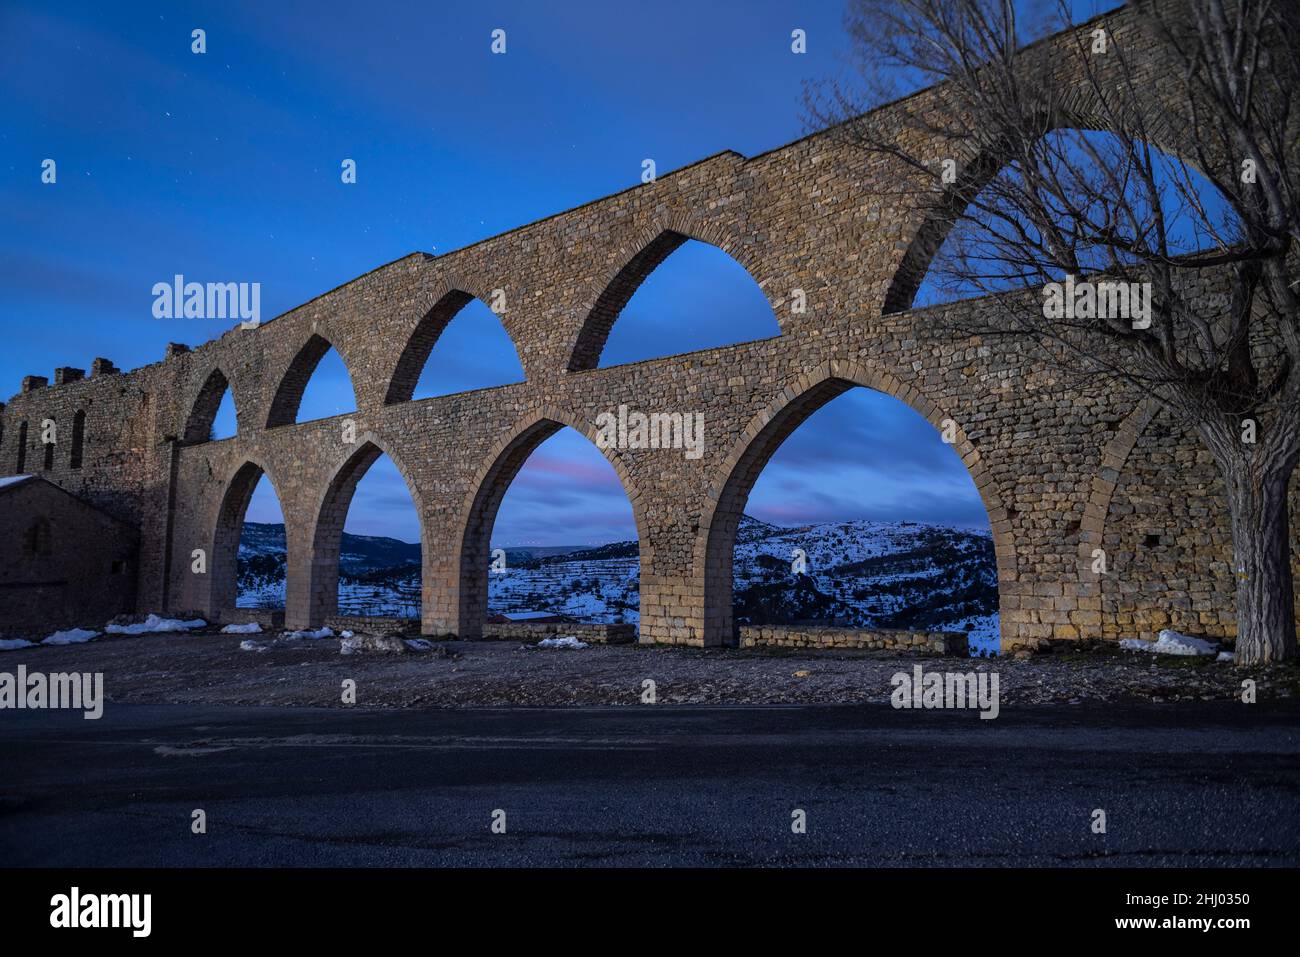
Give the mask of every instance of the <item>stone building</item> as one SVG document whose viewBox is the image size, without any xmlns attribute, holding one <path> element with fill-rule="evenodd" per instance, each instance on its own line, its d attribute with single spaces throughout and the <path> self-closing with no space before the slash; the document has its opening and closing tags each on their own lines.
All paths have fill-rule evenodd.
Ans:
<svg viewBox="0 0 1300 957">
<path fill-rule="evenodd" d="M 39 477 L 26 475 L 0 479 L 0 635 L 24 635 L 64 626 L 104 623 L 116 615 L 133 611 L 136 606 L 136 567 L 138 543 L 134 527 Z"/>
</svg>

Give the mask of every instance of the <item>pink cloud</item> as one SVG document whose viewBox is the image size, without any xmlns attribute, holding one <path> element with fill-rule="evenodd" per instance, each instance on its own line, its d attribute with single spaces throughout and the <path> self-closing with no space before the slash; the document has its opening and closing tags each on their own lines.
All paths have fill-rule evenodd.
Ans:
<svg viewBox="0 0 1300 957">
<path fill-rule="evenodd" d="M 525 463 L 515 481 L 531 487 L 544 487 L 556 479 L 586 488 L 618 491 L 622 495 L 622 486 L 613 468 L 603 461 L 594 463 L 573 461 L 548 455 L 538 451 Z"/>
</svg>

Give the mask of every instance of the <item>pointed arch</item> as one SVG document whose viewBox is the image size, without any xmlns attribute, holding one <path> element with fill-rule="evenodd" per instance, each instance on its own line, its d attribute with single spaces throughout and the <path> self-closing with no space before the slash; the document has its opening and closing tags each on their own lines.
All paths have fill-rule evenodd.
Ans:
<svg viewBox="0 0 1300 957">
<path fill-rule="evenodd" d="M 442 296 L 417 324 L 400 355 L 390 379 L 385 399 L 386 405 L 409 401 L 413 395 L 423 369 L 439 337 L 446 326 L 474 297 L 470 294 L 459 289 L 453 289 Z"/>
<path fill-rule="evenodd" d="M 441 296 L 434 305 L 418 322 L 407 341 L 396 363 L 387 388 L 384 403 L 388 405 L 410 401 L 415 392 L 423 371 L 436 345 L 446 328 L 460 312 L 478 298 L 459 288 L 453 288 Z M 523 362 L 515 339 L 501 324 L 513 347 L 522 372 Z"/>
<path fill-rule="evenodd" d="M 325 618 L 337 614 L 339 565 L 342 535 L 353 496 L 360 481 L 380 456 L 387 455 L 404 479 L 419 519 L 422 562 L 427 568 L 427 558 L 431 553 L 427 535 L 424 507 L 418 489 L 409 470 L 386 442 L 370 431 L 358 438 L 357 447 L 335 467 L 315 508 L 305 593 L 303 597 L 307 604 L 306 612 L 297 616 L 312 627 L 319 627 Z M 427 620 L 430 589 L 426 574 L 422 588 L 423 619 Z"/>
<path fill-rule="evenodd" d="M 278 484 L 260 461 L 251 458 L 245 460 L 226 483 L 226 490 L 218 507 L 213 526 L 212 543 L 208 570 L 209 590 L 207 611 L 212 615 L 235 607 L 238 593 L 237 568 L 239 546 L 245 518 L 254 492 L 263 475 L 267 476 L 278 501 L 283 502 Z M 286 537 L 286 548 L 292 548 L 292 542 Z M 286 561 L 286 568 L 292 568 L 291 564 Z M 183 555 L 181 560 L 188 560 L 188 556 Z"/>
<path fill-rule="evenodd" d="M 955 419 L 914 389 L 888 374 L 849 360 L 832 360 L 795 379 L 761 412 L 752 419 L 721 466 L 707 497 L 695 543 L 694 568 L 704 581 L 703 643 L 722 644 L 732 641 L 732 565 L 736 535 L 748 496 L 765 465 L 787 437 L 820 407 L 857 385 L 884 393 L 907 404 L 940 430 L 947 421 L 957 426 L 953 447 L 970 473 L 986 509 L 990 522 L 1000 584 L 1016 580 L 1017 562 L 1009 515 L 978 452 Z M 1000 587 L 1000 611 L 1006 611 L 1006 592 Z M 1001 618 L 1004 636 L 1008 625 L 1005 615 Z"/>
<path fill-rule="evenodd" d="M 333 347 L 332 343 L 318 333 L 313 333 L 290 362 L 280 381 L 270 407 L 265 428 L 294 424 L 297 418 L 305 390 L 322 359 Z M 351 371 L 343 361 L 353 393 L 355 403 L 356 393 Z"/>
<path fill-rule="evenodd" d="M 1148 397 L 1140 401 L 1117 426 L 1114 433 L 1101 449 L 1100 469 L 1092 479 L 1092 489 L 1078 530 L 1078 569 L 1080 585 L 1084 587 L 1096 587 L 1101 578 L 1093 571 L 1094 549 L 1102 549 L 1105 538 L 1105 525 L 1111 502 L 1129 457 L 1141 436 L 1160 409 L 1158 400 Z"/>
<path fill-rule="evenodd" d="M 893 274 L 882 305 L 882 314 L 889 315 L 910 309 L 935 257 L 963 212 L 1005 164 L 1005 148 L 994 148 L 985 151 L 964 167 L 962 178 L 934 203 L 924 209 L 922 221 Z"/>
<path fill-rule="evenodd" d="M 606 281 L 599 295 L 584 320 L 568 362 L 567 371 L 579 371 L 596 368 L 615 322 L 633 296 L 651 274 L 685 243 L 693 240 L 715 247 L 728 255 L 743 268 L 762 290 L 764 284 L 755 274 L 750 264 L 739 256 L 732 243 L 722 236 L 710 237 L 706 229 L 690 229 L 680 224 L 668 227 L 654 227 L 641 242 L 639 249 Z"/>
<path fill-rule="evenodd" d="M 921 220 L 890 280 L 881 308 L 883 316 L 910 310 L 920 288 L 944 242 L 966 209 L 1008 163 L 1012 150 L 1006 141 L 992 143 L 963 165 L 958 181 L 921 210 Z M 1110 132 L 1092 92 L 1082 88 L 1050 110 L 1041 110 L 1041 136 L 1045 137 L 1066 129 L 1105 134 Z M 1199 168 L 1188 158 L 1197 155 L 1186 134 L 1175 130 L 1163 119 L 1149 129 L 1151 146 L 1194 169 Z"/>
<path fill-rule="evenodd" d="M 528 413 L 513 425 L 503 440 L 495 446 L 477 470 L 469 492 L 462 503 L 457 528 L 461 530 L 458 566 L 456 632 L 462 638 L 479 637 L 487 614 L 490 537 L 500 505 L 519 471 L 538 446 L 566 426 L 581 434 L 598 447 L 594 426 L 558 408 L 547 406 Z M 646 526 L 642 499 L 624 463 L 606 448 L 602 453 L 614 470 L 631 505 L 636 528 L 642 573 L 654 561 L 645 532 Z"/>
<path fill-rule="evenodd" d="M 208 375 L 191 405 L 182 436 L 184 443 L 195 444 L 210 441 L 213 426 L 225 394 L 229 388 L 234 402 L 234 396 L 227 377 L 220 368 L 214 368 Z"/>
</svg>

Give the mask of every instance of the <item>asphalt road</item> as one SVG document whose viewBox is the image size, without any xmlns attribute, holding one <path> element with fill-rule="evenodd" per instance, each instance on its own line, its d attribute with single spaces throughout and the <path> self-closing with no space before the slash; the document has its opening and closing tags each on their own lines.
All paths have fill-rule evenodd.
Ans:
<svg viewBox="0 0 1300 957">
<path fill-rule="evenodd" d="M 869 866 L 1300 865 L 1300 706 L 1209 704 L 1019 709 L 987 722 L 971 712 L 910 712 L 881 707 L 668 707 L 392 711 L 112 705 L 98 722 L 67 712 L 0 711 L 0 856 L 8 866 L 526 865 L 864 865 Z M 206 811 L 207 833 L 191 833 L 192 810 Z M 792 833 L 792 811 L 806 812 L 807 833 Z M 1094 809 L 1106 814 L 1106 834 L 1093 833 Z M 505 834 L 490 830 L 496 810 L 505 811 Z"/>
</svg>

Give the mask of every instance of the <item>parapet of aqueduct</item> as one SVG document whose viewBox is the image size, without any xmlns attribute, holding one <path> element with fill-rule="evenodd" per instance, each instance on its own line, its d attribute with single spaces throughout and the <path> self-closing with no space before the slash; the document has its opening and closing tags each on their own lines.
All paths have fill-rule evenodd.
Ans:
<svg viewBox="0 0 1300 957">
<path fill-rule="evenodd" d="M 707 424 L 705 453 L 696 460 L 670 450 L 604 450 L 634 507 L 641 557 L 641 640 L 706 645 L 731 641 L 731 557 L 737 523 L 752 484 L 778 444 L 817 408 L 854 385 L 874 388 L 904 401 L 934 424 L 956 422 L 956 447 L 988 509 L 998 568 L 1003 647 L 1036 638 L 1146 636 L 1163 626 L 1219 637 L 1235 631 L 1226 502 L 1207 451 L 1136 395 L 1101 384 L 1093 392 L 1066 386 L 1030 347 L 1008 350 L 933 335 L 937 311 L 990 308 L 989 299 L 921 310 L 909 307 L 944 227 L 879 185 L 898 171 L 824 133 L 751 158 L 724 152 L 656 180 L 444 255 L 410 254 L 331 291 L 253 330 L 235 329 L 197 348 L 170 347 L 162 362 L 124 373 L 98 359 L 88 379 L 77 369 L 57 369 L 53 386 L 33 375 L 3 409 L 0 473 L 35 472 L 139 528 L 138 610 L 198 609 L 214 617 L 235 604 L 235 558 L 244 511 L 258 478 L 268 475 L 286 516 L 288 555 L 286 624 L 313 627 L 335 611 L 341 530 L 356 483 L 382 451 L 405 476 L 422 528 L 424 633 L 478 636 L 485 619 L 490 528 L 511 479 L 534 448 L 563 425 L 595 438 L 597 416 L 622 404 L 647 412 L 703 412 Z M 783 331 L 778 337 L 608 368 L 596 364 L 620 310 L 648 274 L 688 237 L 717 245 L 741 263 L 765 291 Z M 419 371 L 448 321 L 474 296 L 488 302 L 497 288 L 508 297 L 502 321 L 518 350 L 526 382 L 411 402 Z M 330 345 L 343 357 L 356 390 L 355 443 L 347 444 L 338 418 L 294 424 L 302 389 Z M 237 407 L 238 437 L 208 442 L 209 428 L 227 385 Z M 46 456 L 36 424 L 48 418 L 80 436 Z M 1133 54 L 1142 44 L 1122 12 L 1105 17 L 1107 29 Z M 887 129 L 900 125 L 897 106 L 879 109 L 864 120 Z M 1091 555 L 1100 546 L 1109 554 L 1107 574 L 1093 574 Z M 210 556 L 206 575 L 190 571 L 195 548 Z M 789 308 L 796 288 L 807 294 L 806 313 Z M 1300 494 L 1293 485 L 1292 515 L 1300 518 Z"/>
</svg>

